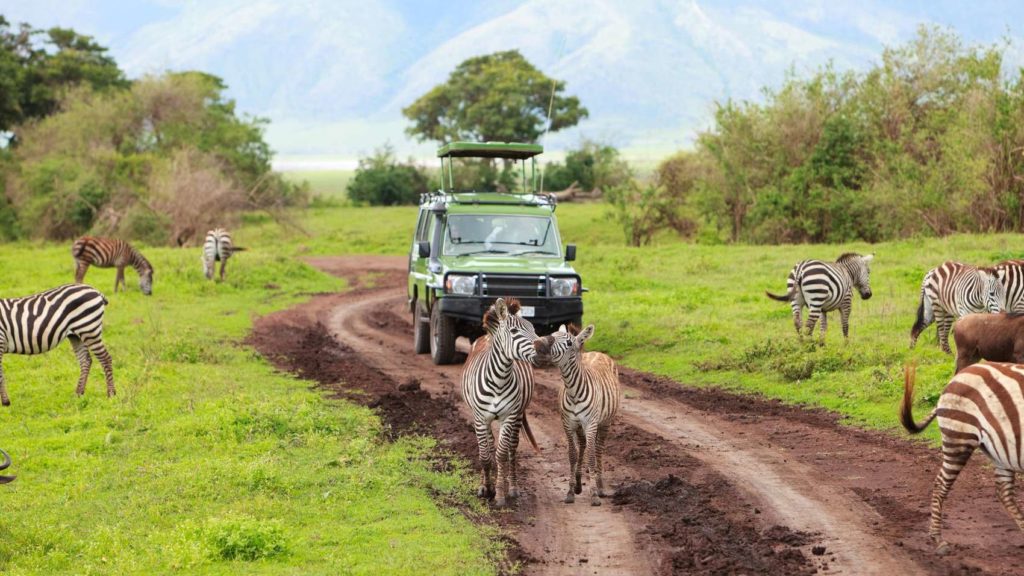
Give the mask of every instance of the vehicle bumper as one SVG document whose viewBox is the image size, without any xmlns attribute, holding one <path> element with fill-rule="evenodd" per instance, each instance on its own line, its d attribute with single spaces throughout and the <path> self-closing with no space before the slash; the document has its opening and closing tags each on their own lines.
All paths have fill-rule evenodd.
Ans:
<svg viewBox="0 0 1024 576">
<path fill-rule="evenodd" d="M 583 303 L 581 298 L 517 298 L 523 307 L 533 307 L 534 312 L 533 316 L 523 316 L 536 326 L 549 326 L 576 321 L 583 316 Z M 485 311 L 492 305 L 496 298 L 463 297 L 447 296 L 436 301 L 442 314 L 478 325 L 482 323 L 482 318 Z"/>
</svg>

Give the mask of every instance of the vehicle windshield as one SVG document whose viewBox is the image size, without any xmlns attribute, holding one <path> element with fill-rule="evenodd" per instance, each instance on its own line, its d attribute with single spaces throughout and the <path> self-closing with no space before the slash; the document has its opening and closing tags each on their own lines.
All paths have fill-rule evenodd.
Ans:
<svg viewBox="0 0 1024 576">
<path fill-rule="evenodd" d="M 508 254 L 512 255 L 533 254 L 558 256 L 560 252 L 551 217 L 496 215 L 463 215 L 449 215 L 443 246 L 443 255 L 458 256 L 474 254 Z"/>
</svg>

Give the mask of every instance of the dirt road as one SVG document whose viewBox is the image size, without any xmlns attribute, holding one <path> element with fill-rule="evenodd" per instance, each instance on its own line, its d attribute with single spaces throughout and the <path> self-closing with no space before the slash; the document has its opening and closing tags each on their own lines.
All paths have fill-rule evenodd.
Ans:
<svg viewBox="0 0 1024 576">
<path fill-rule="evenodd" d="M 537 371 L 538 391 L 528 413 L 542 452 L 536 453 L 524 443 L 520 448 L 525 494 L 513 508 L 496 516 L 515 535 L 511 559 L 523 562 L 527 574 L 798 574 L 802 573 L 849 574 L 1024 574 L 1024 539 L 996 501 L 990 472 L 975 459 L 958 481 L 948 506 L 946 536 L 954 545 L 953 555 L 937 558 L 925 535 L 931 482 L 939 464 L 937 451 L 921 444 L 838 425 L 836 416 L 823 411 L 799 409 L 756 397 L 689 388 L 646 374 L 623 369 L 624 400 L 621 418 L 609 440 L 608 478 L 618 493 L 601 507 L 591 507 L 584 497 L 571 506 L 561 503 L 568 481 L 566 444 L 557 415 L 558 372 Z M 404 307 L 404 259 L 385 257 L 317 258 L 310 263 L 350 280 L 356 288 L 346 294 L 320 296 L 305 305 L 258 320 L 251 342 L 281 367 L 316 380 L 335 393 L 376 407 L 395 434 L 422 433 L 434 436 L 475 463 L 476 446 L 464 407 L 455 390 L 462 366 L 435 367 L 427 357 L 411 354 L 411 324 Z"/>
</svg>

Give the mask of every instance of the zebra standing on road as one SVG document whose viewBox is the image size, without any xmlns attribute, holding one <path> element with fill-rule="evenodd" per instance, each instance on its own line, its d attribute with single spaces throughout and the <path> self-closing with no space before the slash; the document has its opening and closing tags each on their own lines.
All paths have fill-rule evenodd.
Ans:
<svg viewBox="0 0 1024 576">
<path fill-rule="evenodd" d="M 796 264 L 787 278 L 787 293 L 781 297 L 766 291 L 767 296 L 775 300 L 790 302 L 796 331 L 801 335 L 801 313 L 804 306 L 808 307 L 808 314 L 806 322 L 806 334 L 812 337 L 819 315 L 821 319 L 821 340 L 824 341 L 827 328 L 827 313 L 836 309 L 840 311 L 841 321 L 844 338 L 848 338 L 849 320 L 852 301 L 852 288 L 856 288 L 863 299 L 868 300 L 872 295 L 869 279 L 869 264 L 873 258 L 873 254 L 863 256 L 855 253 L 844 253 L 833 264 L 818 260 L 805 260 Z"/>
<path fill-rule="evenodd" d="M 116 267 L 117 271 L 114 290 L 115 294 L 119 285 L 125 290 L 124 268 L 130 264 L 139 275 L 139 287 L 146 296 L 152 293 L 153 267 L 141 253 L 124 240 L 116 239 L 85 236 L 77 240 L 73 245 L 71 251 L 76 264 L 75 283 L 82 283 L 90 265 L 102 268 Z"/>
<path fill-rule="evenodd" d="M 1015 473 L 1024 473 L 1024 398 L 1020 395 L 1024 387 L 1024 365 L 997 363 L 973 364 L 955 375 L 943 391 L 936 406 L 922 423 L 915 423 L 912 413 L 914 374 L 913 368 L 906 369 L 904 394 L 900 410 L 901 423 L 911 434 L 919 434 L 937 417 L 942 440 L 942 465 L 935 480 L 931 501 L 931 516 L 929 535 L 937 544 L 939 553 L 947 553 L 950 547 L 941 538 L 942 507 L 950 489 L 975 449 L 980 447 L 995 466 L 995 480 L 1000 501 L 1020 529 L 1024 532 L 1024 517 L 1015 500 Z"/>
<path fill-rule="evenodd" d="M 103 318 L 107 301 L 101 293 L 92 287 L 81 284 L 69 284 L 27 297 L 0 299 L 0 401 L 5 406 L 9 406 L 10 402 L 2 369 L 2 358 L 4 353 L 31 355 L 45 353 L 56 347 L 66 338 L 70 341 L 80 365 L 80 375 L 76 391 L 78 395 L 83 395 L 92 362 L 90 351 L 100 361 L 106 380 L 108 397 L 115 395 L 111 358 L 102 341 Z"/>
<path fill-rule="evenodd" d="M 231 257 L 234 252 L 244 251 L 245 248 L 233 246 L 230 234 L 225 230 L 221 228 L 217 228 L 208 232 L 204 244 L 203 255 L 204 273 L 207 279 L 213 279 L 216 261 L 221 261 L 219 277 L 221 281 L 224 281 L 226 261 Z"/>
<path fill-rule="evenodd" d="M 910 348 L 914 347 L 920 334 L 934 322 L 937 327 L 937 335 L 940 347 L 947 355 L 952 353 L 949 344 L 949 331 L 955 319 L 970 313 L 997 313 L 1001 310 L 1003 299 L 1002 279 L 1006 272 L 992 268 L 985 269 L 954 261 L 948 261 L 926 273 L 922 283 L 921 296 L 915 323 L 912 328 Z"/>
<path fill-rule="evenodd" d="M 540 356 L 548 357 L 559 367 L 564 385 L 560 392 L 560 414 L 567 439 L 571 474 L 570 484 L 564 502 L 573 504 L 576 494 L 582 493 L 582 469 L 585 462 L 591 481 L 591 505 L 601 506 L 600 498 L 608 496 L 604 489 L 602 459 L 607 433 L 617 413 L 620 401 L 618 370 L 614 360 L 601 352 L 584 352 L 584 343 L 594 335 L 594 326 L 590 325 L 581 332 L 576 326 L 570 325 L 568 331 L 564 325 L 556 332 L 534 342 Z"/>
<path fill-rule="evenodd" d="M 462 374 L 462 397 L 474 414 L 474 424 L 482 470 L 478 495 L 485 498 L 494 494 L 496 506 L 501 507 L 506 504 L 506 497 L 519 497 L 516 456 L 521 426 L 524 430 L 531 444 L 537 446 L 528 425 L 525 411 L 531 399 L 534 385 L 532 365 L 537 355 L 533 343 L 537 336 L 531 323 L 520 316 L 518 300 L 498 298 L 483 316 L 483 324 L 487 334 L 474 342 Z M 491 426 L 494 421 L 498 421 L 498 440 L 495 448 Z M 492 466 L 496 462 L 497 471 L 496 482 L 492 482 Z"/>
</svg>

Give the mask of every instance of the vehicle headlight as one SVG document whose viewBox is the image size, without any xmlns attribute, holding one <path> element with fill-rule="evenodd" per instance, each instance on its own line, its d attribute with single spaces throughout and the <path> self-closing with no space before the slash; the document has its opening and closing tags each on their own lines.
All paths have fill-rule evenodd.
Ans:
<svg viewBox="0 0 1024 576">
<path fill-rule="evenodd" d="M 551 294 L 555 297 L 568 297 L 578 294 L 579 290 L 579 282 L 577 278 L 553 278 L 551 281 Z"/>
<path fill-rule="evenodd" d="M 476 292 L 476 275 L 448 275 L 446 282 L 446 291 L 452 294 L 471 295 Z"/>
</svg>

